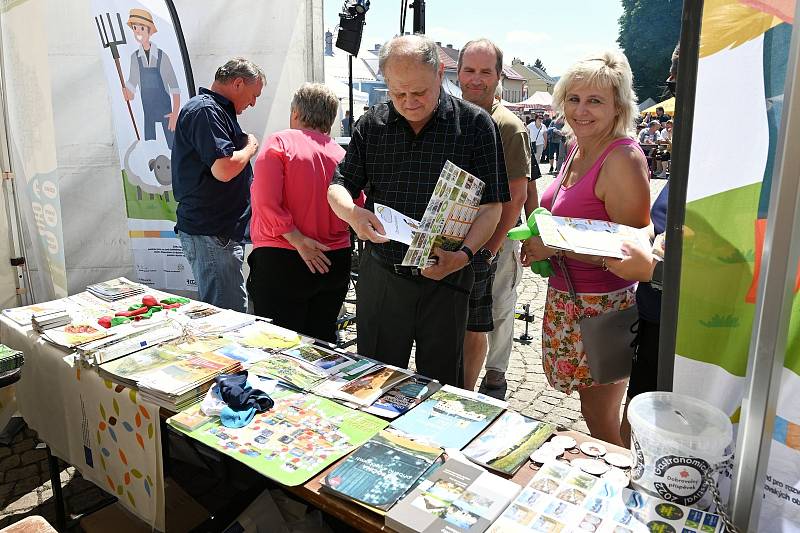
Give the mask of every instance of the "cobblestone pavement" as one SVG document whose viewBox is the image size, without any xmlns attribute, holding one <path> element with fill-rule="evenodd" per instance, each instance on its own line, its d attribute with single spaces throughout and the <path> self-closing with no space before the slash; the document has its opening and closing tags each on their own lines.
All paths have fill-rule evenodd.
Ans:
<svg viewBox="0 0 800 533">
<path fill-rule="evenodd" d="M 508 386 L 506 396 L 510 408 L 529 416 L 558 424 L 564 428 L 587 432 L 587 428 L 581 416 L 577 392 L 568 396 L 549 387 L 541 365 L 541 321 L 547 284 L 545 280 L 526 269 L 519 291 L 518 308 L 529 303 L 531 313 L 535 318 L 528 326 L 529 341 L 518 340 L 525 332 L 525 322 L 518 320 L 515 325 L 515 341 L 507 375 Z M 35 434 L 26 428 L 15 439 L 10 447 L 0 447 L 0 528 L 32 514 L 39 514 L 55 524 L 55 512 L 45 450 L 36 449 Z M 61 481 L 64 486 L 68 512 L 77 514 L 101 500 L 104 493 L 89 482 L 83 480 L 73 467 L 61 470 Z M 537 183 L 540 193 L 549 185 L 554 176 L 547 175 L 548 165 L 541 165 L 543 176 Z M 667 182 L 655 179 L 651 184 L 651 200 L 656 197 Z M 354 338 L 354 328 L 344 334 L 345 340 Z"/>
</svg>

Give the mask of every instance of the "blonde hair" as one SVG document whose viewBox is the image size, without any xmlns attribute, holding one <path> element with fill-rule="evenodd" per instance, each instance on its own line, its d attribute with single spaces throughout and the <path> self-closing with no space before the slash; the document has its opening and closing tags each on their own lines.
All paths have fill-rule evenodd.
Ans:
<svg viewBox="0 0 800 533">
<path fill-rule="evenodd" d="M 325 132 L 329 132 L 336 117 L 339 103 L 338 99 L 334 92 L 324 84 L 314 83 L 304 83 L 294 94 L 291 104 L 291 109 L 298 113 L 298 118 L 306 127 Z"/>
<path fill-rule="evenodd" d="M 612 130 L 614 138 L 625 137 L 633 137 L 635 130 L 634 118 L 638 115 L 635 92 L 633 88 L 633 77 L 628 60 L 621 51 L 606 51 L 599 54 L 595 54 L 572 65 L 558 81 L 554 88 L 552 105 L 556 114 L 564 115 L 564 107 L 568 92 L 575 84 L 584 83 L 600 88 L 612 88 L 614 95 L 614 102 L 617 113 Z M 572 132 L 567 123 L 564 127 L 567 134 L 572 138 Z"/>
</svg>

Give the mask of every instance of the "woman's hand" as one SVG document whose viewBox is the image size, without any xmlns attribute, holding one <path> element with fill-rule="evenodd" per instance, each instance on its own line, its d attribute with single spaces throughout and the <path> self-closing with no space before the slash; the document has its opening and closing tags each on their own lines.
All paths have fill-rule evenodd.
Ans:
<svg viewBox="0 0 800 533">
<path fill-rule="evenodd" d="M 303 235 L 299 230 L 295 229 L 290 232 L 283 234 L 286 239 L 298 252 L 312 273 L 327 273 L 332 262 L 324 254 L 325 251 L 330 251 L 329 247 L 311 238 Z"/>
<path fill-rule="evenodd" d="M 315 240 L 304 236 L 301 240 L 295 247 L 312 273 L 328 273 L 331 262 L 323 252 L 330 251 L 330 248 Z"/>
<path fill-rule="evenodd" d="M 645 250 L 633 243 L 625 242 L 622 246 L 622 250 L 625 255 L 624 259 L 608 258 L 605 259 L 605 265 L 607 269 L 620 278 L 631 281 L 649 282 L 652 278 L 655 265 L 657 261 L 650 251 Z"/>
<path fill-rule="evenodd" d="M 521 264 L 526 267 L 531 265 L 533 262 L 549 258 L 555 254 L 556 250 L 545 245 L 540 236 L 534 236 L 522 242 L 521 258 Z"/>
</svg>

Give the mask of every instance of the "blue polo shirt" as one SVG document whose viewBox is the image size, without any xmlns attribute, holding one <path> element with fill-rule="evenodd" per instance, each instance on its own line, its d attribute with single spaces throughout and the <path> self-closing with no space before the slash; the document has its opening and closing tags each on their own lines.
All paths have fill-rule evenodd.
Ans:
<svg viewBox="0 0 800 533">
<path fill-rule="evenodd" d="M 171 157 L 172 180 L 174 197 L 178 203 L 176 230 L 187 234 L 214 236 L 241 241 L 249 224 L 250 216 L 250 189 L 253 173 L 250 163 L 234 178 L 228 182 L 221 182 L 212 175 L 211 167 L 217 159 L 229 156 L 246 145 L 247 138 L 238 123 L 233 103 L 223 96 L 205 88 L 200 88 L 199 94 L 189 100 L 179 113 Z"/>
</svg>

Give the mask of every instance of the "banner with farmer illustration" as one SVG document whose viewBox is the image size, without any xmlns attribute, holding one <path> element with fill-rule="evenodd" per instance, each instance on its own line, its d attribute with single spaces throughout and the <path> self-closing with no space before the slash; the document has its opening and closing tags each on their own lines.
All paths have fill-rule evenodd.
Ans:
<svg viewBox="0 0 800 533">
<path fill-rule="evenodd" d="M 784 88 L 796 0 L 706 0 L 704 5 L 688 185 L 674 381 L 674 391 L 703 399 L 725 410 L 735 424 L 739 421 L 761 264 L 778 137 L 781 127 Z M 800 385 L 800 300 L 795 297 L 765 488 L 759 531 L 796 531 L 800 526 L 800 401 L 796 400 Z M 734 115 L 738 124 L 746 125 L 747 134 L 731 137 L 722 118 Z"/>
<path fill-rule="evenodd" d="M 138 280 L 145 284 L 163 289 L 194 290 L 195 286 L 190 266 L 183 256 L 181 246 L 174 231 L 176 204 L 173 196 L 170 160 L 175 128 L 180 107 L 194 94 L 189 66 L 185 64 L 179 27 L 167 2 L 163 0 L 94 0 L 92 4 L 93 22 L 108 84 L 127 209 L 129 234 Z"/>
</svg>

